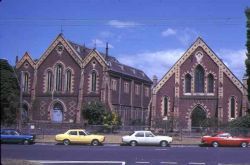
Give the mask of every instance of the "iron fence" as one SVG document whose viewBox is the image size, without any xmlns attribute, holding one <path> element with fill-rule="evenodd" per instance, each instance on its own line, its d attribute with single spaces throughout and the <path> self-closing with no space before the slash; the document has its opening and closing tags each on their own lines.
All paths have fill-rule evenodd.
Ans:
<svg viewBox="0 0 250 165">
<path fill-rule="evenodd" d="M 154 133 L 158 135 L 166 135 L 178 137 L 182 138 L 183 137 L 200 137 L 206 135 L 211 135 L 218 132 L 228 132 L 232 134 L 234 136 L 239 136 L 250 137 L 250 128 L 241 128 L 219 127 L 193 127 L 190 129 L 186 129 L 182 128 L 178 129 L 170 130 L 166 128 L 153 128 L 149 126 L 145 126 L 141 125 L 137 126 L 119 126 L 97 125 L 88 125 L 84 124 L 66 123 L 27 123 L 23 125 L 22 124 L 22 128 L 21 132 L 30 134 L 43 135 L 53 135 L 66 132 L 69 129 L 74 129 L 78 128 L 79 129 L 85 129 L 91 133 L 112 134 L 121 134 L 121 135 L 130 133 L 137 130 L 150 130 Z M 5 126 L 1 125 L 1 128 L 16 128 L 16 126 Z"/>
</svg>

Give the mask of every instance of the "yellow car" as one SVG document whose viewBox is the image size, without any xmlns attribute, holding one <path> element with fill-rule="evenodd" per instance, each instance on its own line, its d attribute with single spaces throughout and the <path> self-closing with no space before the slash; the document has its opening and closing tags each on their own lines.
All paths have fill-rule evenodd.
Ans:
<svg viewBox="0 0 250 165">
<path fill-rule="evenodd" d="M 89 134 L 86 130 L 80 129 L 71 129 L 69 130 L 63 134 L 58 134 L 55 136 L 55 140 L 60 143 L 63 143 L 64 145 L 68 145 L 72 143 L 79 144 L 90 144 L 94 146 L 96 146 L 102 144 L 104 142 L 105 138 L 103 135 L 93 135 Z"/>
</svg>

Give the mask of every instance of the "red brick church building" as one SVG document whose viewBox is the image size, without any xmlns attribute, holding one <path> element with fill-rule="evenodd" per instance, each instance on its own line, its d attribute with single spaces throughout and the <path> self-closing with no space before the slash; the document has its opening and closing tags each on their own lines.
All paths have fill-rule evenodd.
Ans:
<svg viewBox="0 0 250 165">
<path fill-rule="evenodd" d="M 151 88 L 152 82 L 144 72 L 135 68 L 122 64 L 114 57 L 108 55 L 108 46 L 106 49 L 106 53 L 102 53 L 95 49 L 90 49 L 82 45 L 77 44 L 68 40 L 60 33 L 38 60 L 33 60 L 29 54 L 25 53 L 21 60 L 17 59 L 16 66 L 17 73 L 22 80 L 23 102 L 24 115 L 32 122 L 57 123 L 82 123 L 85 121 L 81 116 L 81 110 L 84 104 L 97 100 L 102 102 L 108 106 L 110 110 L 118 113 L 122 120 L 123 124 L 129 124 L 134 120 L 139 120 L 145 123 L 149 103 L 151 96 Z"/>
<path fill-rule="evenodd" d="M 223 62 L 207 45 L 201 38 L 198 38 L 191 46 L 154 87 L 152 93 L 152 99 L 150 103 L 150 116 L 152 126 L 156 125 L 159 120 L 174 118 L 178 120 L 178 124 L 183 128 L 189 129 L 199 126 L 202 121 L 208 118 L 218 118 L 222 124 L 238 117 L 246 114 L 247 106 L 246 89 L 242 83 L 236 77 Z M 194 117 L 198 115 L 198 119 Z"/>
</svg>

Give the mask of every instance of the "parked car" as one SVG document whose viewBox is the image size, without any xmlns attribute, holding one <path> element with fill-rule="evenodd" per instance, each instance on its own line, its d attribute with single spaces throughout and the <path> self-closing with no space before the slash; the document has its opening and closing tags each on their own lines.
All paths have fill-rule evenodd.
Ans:
<svg viewBox="0 0 250 165">
<path fill-rule="evenodd" d="M 13 129 L 2 129 L 1 132 L 1 143 L 16 143 L 29 144 L 33 144 L 35 140 L 35 135 L 26 135 L 21 133 L 17 130 Z"/>
<path fill-rule="evenodd" d="M 62 144 L 67 145 L 74 143 L 77 144 L 90 144 L 94 146 L 96 146 L 102 144 L 105 140 L 105 136 L 101 135 L 94 135 L 89 133 L 85 130 L 81 129 L 71 129 L 62 134 L 59 134 L 55 136 L 55 140 L 60 143 L 64 143 Z"/>
<path fill-rule="evenodd" d="M 159 145 L 163 147 L 165 147 L 172 143 L 172 137 L 166 136 L 158 136 L 154 135 L 151 131 L 134 131 L 131 135 L 123 136 L 122 139 L 123 144 L 128 144 L 132 146 L 141 145 Z"/>
<path fill-rule="evenodd" d="M 201 139 L 202 146 L 203 145 L 207 145 L 215 147 L 222 146 L 235 146 L 248 147 L 248 146 L 250 143 L 250 138 L 238 137 L 233 137 L 228 133 L 217 133 L 217 134 L 210 136 L 203 136 Z"/>
</svg>

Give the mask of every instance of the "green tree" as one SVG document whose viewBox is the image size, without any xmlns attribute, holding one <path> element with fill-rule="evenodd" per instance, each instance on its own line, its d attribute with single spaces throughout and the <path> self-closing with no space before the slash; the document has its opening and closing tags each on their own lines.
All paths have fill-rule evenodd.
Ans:
<svg viewBox="0 0 250 165">
<path fill-rule="evenodd" d="M 88 104 L 85 104 L 83 107 L 82 113 L 84 118 L 86 118 L 88 120 L 88 124 L 99 125 L 103 124 L 103 119 L 104 115 L 107 110 L 106 108 L 101 102 L 97 101 L 92 101 Z"/>
<path fill-rule="evenodd" d="M 250 116 L 248 113 L 248 115 L 235 119 L 230 122 L 229 121 L 229 126 L 232 127 L 237 127 L 246 128 L 250 128 Z"/>
<path fill-rule="evenodd" d="M 246 70 L 246 74 L 248 78 L 247 80 L 248 90 L 248 100 L 250 100 L 250 8 L 247 8 L 245 11 L 245 12 L 247 19 L 247 26 L 246 24 L 247 32 L 247 42 L 246 40 L 247 54 L 246 52 L 247 59 L 245 60 Z M 247 111 L 250 113 L 250 110 Z"/>
<path fill-rule="evenodd" d="M 119 116 L 114 112 L 112 112 L 102 103 L 98 101 L 93 101 L 88 104 L 86 104 L 83 106 L 82 113 L 83 117 L 88 120 L 88 124 L 98 125 L 102 125 L 106 126 L 103 128 L 108 129 L 113 129 L 111 130 L 118 128 L 116 127 L 121 125 L 121 120 Z"/>
<path fill-rule="evenodd" d="M 19 87 L 17 78 L 13 68 L 12 67 L 8 62 L 8 61 L 4 59 L 0 59 L 0 74 L 1 79 L 0 83 L 1 93 L 0 99 L 1 105 L 1 124 L 8 124 L 6 125 L 14 124 L 16 121 L 16 117 L 19 105 Z"/>
</svg>

